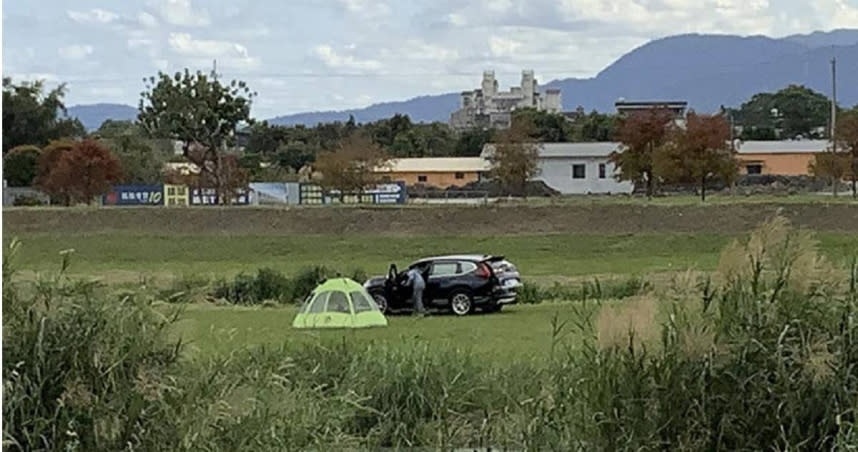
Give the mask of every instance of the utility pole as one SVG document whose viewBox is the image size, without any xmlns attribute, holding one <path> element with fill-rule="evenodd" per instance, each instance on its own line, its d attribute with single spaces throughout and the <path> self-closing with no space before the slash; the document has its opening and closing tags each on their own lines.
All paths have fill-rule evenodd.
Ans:
<svg viewBox="0 0 858 452">
<path fill-rule="evenodd" d="M 216 59 L 213 59 L 212 76 L 216 81 L 217 78 L 217 64 Z"/>
<path fill-rule="evenodd" d="M 831 132 L 830 132 L 832 144 L 832 148 L 833 152 L 837 152 L 836 129 L 836 112 L 837 108 L 836 93 L 836 57 L 832 57 L 831 62 L 832 86 L 831 118 Z"/>
</svg>

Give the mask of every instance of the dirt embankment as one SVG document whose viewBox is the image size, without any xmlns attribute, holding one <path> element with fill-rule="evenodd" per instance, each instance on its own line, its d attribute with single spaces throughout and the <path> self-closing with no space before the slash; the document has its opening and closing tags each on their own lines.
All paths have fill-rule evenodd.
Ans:
<svg viewBox="0 0 858 452">
<path fill-rule="evenodd" d="M 6 233 L 56 233 L 79 234 L 115 232 L 151 234 L 248 234 L 269 235 L 339 233 L 374 234 L 452 234 L 573 233 L 698 232 L 716 232 L 729 233 L 746 231 L 773 215 L 781 214 L 797 225 L 820 231 L 858 232 L 858 206 L 841 204 L 738 204 L 705 206 L 608 205 L 532 206 L 393 208 L 318 207 L 281 209 L 269 208 L 188 208 L 179 209 L 155 208 L 63 209 L 8 209 L 3 212 L 3 225 Z"/>
</svg>

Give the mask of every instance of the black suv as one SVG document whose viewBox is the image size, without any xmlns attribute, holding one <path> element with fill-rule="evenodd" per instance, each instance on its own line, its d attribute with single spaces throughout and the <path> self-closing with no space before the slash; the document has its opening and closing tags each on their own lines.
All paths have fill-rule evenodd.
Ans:
<svg viewBox="0 0 858 452">
<path fill-rule="evenodd" d="M 427 309 L 437 308 L 448 309 L 458 316 L 466 315 L 478 308 L 486 312 L 498 312 L 504 304 L 511 304 L 516 302 L 515 288 L 510 284 L 505 284 L 497 277 L 493 263 L 505 262 L 503 256 L 473 255 L 449 255 L 421 259 L 411 264 L 405 271 L 399 272 L 395 265 L 391 265 L 387 277 L 370 278 L 364 285 L 384 313 L 413 310 L 411 299 L 412 289 L 402 285 L 407 279 L 407 271 L 416 268 L 423 276 L 426 283 L 423 300 Z"/>
</svg>

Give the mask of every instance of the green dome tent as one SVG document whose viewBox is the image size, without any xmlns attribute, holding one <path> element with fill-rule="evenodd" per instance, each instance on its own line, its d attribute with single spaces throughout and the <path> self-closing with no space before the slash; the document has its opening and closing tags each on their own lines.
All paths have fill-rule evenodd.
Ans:
<svg viewBox="0 0 858 452">
<path fill-rule="evenodd" d="M 336 278 L 325 282 L 320 285 L 310 294 L 293 321 L 293 328 L 358 328 L 380 326 L 387 326 L 387 321 L 372 298 L 367 292 L 363 286 L 348 278 Z"/>
</svg>

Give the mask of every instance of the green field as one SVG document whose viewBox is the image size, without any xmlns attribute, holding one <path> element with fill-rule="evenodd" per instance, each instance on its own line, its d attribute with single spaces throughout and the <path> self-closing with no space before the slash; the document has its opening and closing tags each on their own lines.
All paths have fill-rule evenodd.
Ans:
<svg viewBox="0 0 858 452">
<path fill-rule="evenodd" d="M 297 309 L 292 307 L 280 308 L 258 308 L 199 306 L 187 306 L 174 332 L 188 345 L 190 351 L 204 355 L 229 352 L 245 346 L 319 343 L 332 344 L 344 341 L 365 344 L 379 343 L 408 345 L 429 344 L 447 349 L 459 349 L 472 351 L 495 361 L 537 359 L 544 358 L 550 352 L 552 344 L 552 322 L 566 322 L 561 339 L 567 345 L 580 333 L 573 326 L 574 322 L 582 318 L 588 307 L 596 307 L 595 301 L 588 304 L 557 303 L 511 306 L 496 314 L 479 314 L 461 318 L 450 315 L 439 315 L 422 318 L 407 316 L 388 316 L 388 328 L 340 331 L 296 330 L 290 326 Z"/>
<path fill-rule="evenodd" d="M 58 268 L 60 260 L 59 251 L 74 249 L 71 273 L 78 275 L 100 278 L 106 282 L 135 282 L 146 276 L 162 280 L 177 276 L 196 274 L 219 277 L 269 266 L 290 275 L 308 266 L 323 265 L 347 273 L 360 268 L 370 274 L 384 274 L 389 264 L 407 265 L 412 260 L 429 255 L 449 253 L 489 253 L 505 255 L 519 266 L 525 278 L 543 282 L 593 275 L 653 274 L 693 268 L 706 271 L 715 269 L 720 251 L 733 236 L 722 234 L 694 233 L 664 233 L 660 234 L 560 234 L 492 236 L 467 235 L 457 236 L 345 236 L 332 235 L 252 236 L 230 235 L 183 236 L 112 234 L 77 235 L 19 235 L 23 248 L 20 264 L 22 270 L 42 272 Z M 822 251 L 834 259 L 842 259 L 858 251 L 858 234 L 840 233 L 818 233 Z"/>
</svg>

